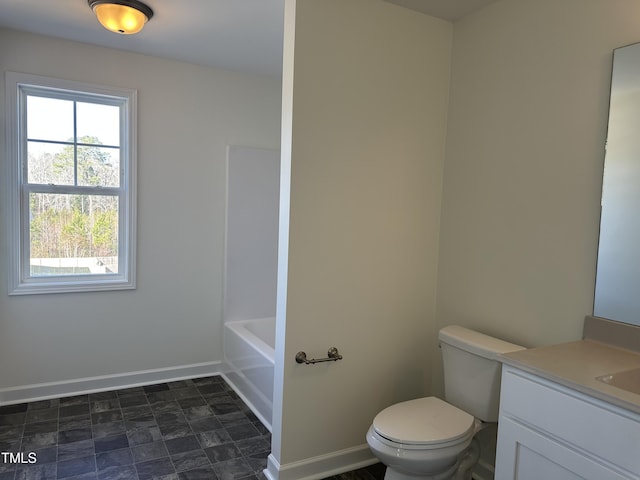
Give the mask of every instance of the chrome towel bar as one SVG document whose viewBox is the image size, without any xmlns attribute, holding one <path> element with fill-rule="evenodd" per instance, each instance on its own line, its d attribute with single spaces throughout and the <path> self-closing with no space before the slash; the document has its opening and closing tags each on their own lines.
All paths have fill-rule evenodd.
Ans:
<svg viewBox="0 0 640 480">
<path fill-rule="evenodd" d="M 343 359 L 342 355 L 338 351 L 337 347 L 332 347 L 328 349 L 327 358 L 313 359 L 308 359 L 306 353 L 303 351 L 298 352 L 295 357 L 296 363 L 301 364 L 306 364 L 306 365 L 319 363 L 324 362 L 335 361 Z"/>
</svg>

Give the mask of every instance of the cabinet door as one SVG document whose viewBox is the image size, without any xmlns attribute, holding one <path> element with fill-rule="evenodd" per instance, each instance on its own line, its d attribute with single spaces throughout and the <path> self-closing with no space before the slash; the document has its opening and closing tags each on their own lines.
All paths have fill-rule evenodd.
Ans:
<svg viewBox="0 0 640 480">
<path fill-rule="evenodd" d="M 577 451 L 566 445 L 535 431 L 507 416 L 501 416 L 499 422 L 499 429 L 495 476 L 495 480 L 538 480 L 542 479 L 565 480 L 621 480 L 630 478 Z"/>
</svg>

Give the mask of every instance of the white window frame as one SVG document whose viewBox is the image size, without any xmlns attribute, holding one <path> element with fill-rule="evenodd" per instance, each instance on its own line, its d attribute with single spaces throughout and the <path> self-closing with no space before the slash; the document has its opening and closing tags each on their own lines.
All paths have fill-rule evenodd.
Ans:
<svg viewBox="0 0 640 480">
<path fill-rule="evenodd" d="M 35 75 L 7 72 L 5 77 L 6 83 L 6 160 L 5 165 L 6 189 L 10 198 L 3 202 L 8 210 L 4 216 L 8 220 L 9 280 L 9 295 L 39 294 L 134 289 L 136 285 L 136 210 L 137 94 L 136 90 L 102 86 Z M 118 227 L 118 273 L 82 275 L 30 276 L 29 263 L 29 187 L 25 182 L 27 165 L 26 132 L 26 95 L 30 92 L 48 92 L 55 98 L 73 98 L 81 100 L 102 98 L 107 104 L 121 104 L 120 115 L 120 185 L 116 188 L 108 188 L 119 198 Z M 68 193 L 75 188 L 78 193 L 91 193 L 76 187 L 64 187 L 68 191 L 56 190 L 57 186 L 51 186 L 52 193 Z"/>
</svg>

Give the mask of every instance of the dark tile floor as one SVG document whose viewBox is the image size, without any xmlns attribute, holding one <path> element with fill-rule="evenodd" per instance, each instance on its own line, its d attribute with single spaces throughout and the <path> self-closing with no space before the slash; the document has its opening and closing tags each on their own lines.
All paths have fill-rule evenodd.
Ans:
<svg viewBox="0 0 640 480">
<path fill-rule="evenodd" d="M 264 479 L 263 471 L 270 448 L 270 433 L 220 376 L 211 377 L 0 407 L 0 480 L 253 480 Z M 384 466 L 378 465 L 333 477 L 329 480 L 381 480 L 384 476 Z M 22 453 L 24 463 L 17 463 L 9 457 L 10 453 Z M 29 452 L 35 452 L 35 458 L 28 456 Z"/>
<path fill-rule="evenodd" d="M 339 475 L 330 477 L 323 480 L 383 480 L 386 471 L 386 467 L 379 463 L 378 463 L 368 467 L 350 472 L 347 472 Z"/>
</svg>

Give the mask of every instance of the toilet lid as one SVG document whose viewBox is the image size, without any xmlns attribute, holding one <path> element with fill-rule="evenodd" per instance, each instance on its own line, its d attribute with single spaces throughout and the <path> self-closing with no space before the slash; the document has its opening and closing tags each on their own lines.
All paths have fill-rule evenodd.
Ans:
<svg viewBox="0 0 640 480">
<path fill-rule="evenodd" d="M 392 405 L 382 411 L 374 418 L 373 427 L 378 434 L 394 442 L 405 444 L 434 444 L 454 441 L 459 438 L 466 436 L 473 427 L 475 417 L 435 397 L 425 397 Z"/>
</svg>

